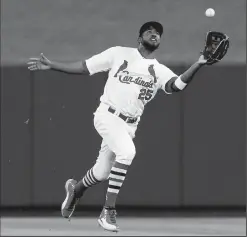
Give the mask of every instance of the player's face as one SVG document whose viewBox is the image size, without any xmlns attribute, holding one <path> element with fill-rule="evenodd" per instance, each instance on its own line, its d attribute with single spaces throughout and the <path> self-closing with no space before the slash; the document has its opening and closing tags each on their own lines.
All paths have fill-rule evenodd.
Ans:
<svg viewBox="0 0 247 237">
<path fill-rule="evenodd" d="M 141 42 L 144 47 L 151 51 L 157 50 L 156 49 L 159 47 L 160 43 L 160 35 L 156 30 L 155 28 L 151 27 L 143 33 L 141 39 L 142 39 Z"/>
</svg>

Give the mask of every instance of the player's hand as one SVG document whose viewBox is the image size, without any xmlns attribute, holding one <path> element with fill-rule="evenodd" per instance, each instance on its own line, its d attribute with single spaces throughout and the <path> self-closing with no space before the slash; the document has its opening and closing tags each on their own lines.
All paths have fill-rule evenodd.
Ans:
<svg viewBox="0 0 247 237">
<path fill-rule="evenodd" d="M 41 53 L 39 58 L 30 58 L 27 64 L 28 64 L 28 69 L 32 71 L 39 70 L 47 70 L 51 68 L 50 63 L 51 65 L 51 61 L 42 54 L 44 53 Z"/>
<path fill-rule="evenodd" d="M 204 55 L 200 55 L 200 56 L 197 62 L 199 63 L 197 64 L 204 65 L 207 63 L 207 59 L 205 59 Z"/>
</svg>

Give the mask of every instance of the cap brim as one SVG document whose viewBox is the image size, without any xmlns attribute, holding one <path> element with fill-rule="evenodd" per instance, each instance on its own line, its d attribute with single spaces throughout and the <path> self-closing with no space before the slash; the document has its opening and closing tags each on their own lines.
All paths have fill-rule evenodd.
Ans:
<svg viewBox="0 0 247 237">
<path fill-rule="evenodd" d="M 161 23 L 154 21 L 150 21 L 145 23 L 144 23 L 140 29 L 139 33 L 140 37 L 143 33 L 144 32 L 151 26 L 157 30 L 157 33 L 158 31 L 161 36 L 163 33 L 163 27 Z"/>
</svg>

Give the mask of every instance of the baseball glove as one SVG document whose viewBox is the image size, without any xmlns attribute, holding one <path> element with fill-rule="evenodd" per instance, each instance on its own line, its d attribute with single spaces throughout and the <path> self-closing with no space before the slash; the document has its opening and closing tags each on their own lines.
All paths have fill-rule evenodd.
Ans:
<svg viewBox="0 0 247 237">
<path fill-rule="evenodd" d="M 207 65 L 211 65 L 217 62 L 221 61 L 221 60 L 225 55 L 226 54 L 229 47 L 229 37 L 225 34 L 220 32 L 210 31 L 206 34 L 205 46 L 204 49 L 201 53 L 207 61 L 206 63 Z"/>
</svg>

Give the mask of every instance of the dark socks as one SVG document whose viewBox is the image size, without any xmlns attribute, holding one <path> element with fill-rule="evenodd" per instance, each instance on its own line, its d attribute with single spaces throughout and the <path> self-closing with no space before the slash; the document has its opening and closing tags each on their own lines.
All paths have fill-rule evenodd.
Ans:
<svg viewBox="0 0 247 237">
<path fill-rule="evenodd" d="M 115 208 L 116 200 L 121 187 L 124 181 L 127 170 L 129 166 L 118 162 L 115 162 L 115 163 L 112 168 L 111 171 L 109 178 L 109 185 L 107 191 L 105 205 L 105 207 L 111 208 Z"/>
<path fill-rule="evenodd" d="M 75 194 L 77 198 L 80 198 L 83 194 L 85 191 L 85 190 L 94 185 L 95 185 L 100 182 L 100 181 L 96 179 L 93 173 L 93 168 L 91 168 L 86 174 L 83 178 L 83 179 L 78 182 L 75 186 Z"/>
</svg>

